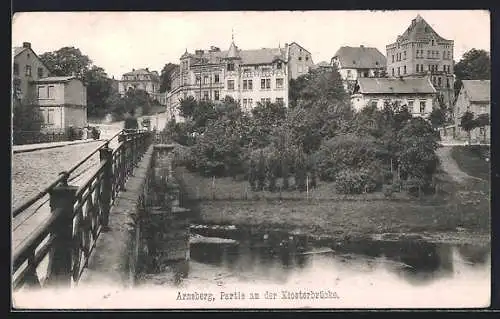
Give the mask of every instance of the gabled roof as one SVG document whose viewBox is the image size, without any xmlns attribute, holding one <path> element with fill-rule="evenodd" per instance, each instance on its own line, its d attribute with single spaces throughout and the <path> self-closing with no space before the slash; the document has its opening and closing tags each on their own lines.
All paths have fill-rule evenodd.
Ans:
<svg viewBox="0 0 500 319">
<path fill-rule="evenodd" d="M 342 46 L 336 53 L 334 57 L 337 57 L 340 63 L 340 68 L 352 68 L 356 69 L 361 68 L 365 69 L 368 68 L 382 68 L 386 67 L 386 58 L 377 48 L 371 47 L 366 47 L 362 46 L 358 47 Z"/>
<path fill-rule="evenodd" d="M 35 83 L 40 83 L 38 84 L 45 83 L 61 83 L 68 82 L 71 80 L 76 79 L 76 77 L 74 76 L 56 76 L 54 77 L 49 77 L 43 78 L 36 80 L 32 81 Z"/>
<path fill-rule="evenodd" d="M 296 42 L 293 42 L 289 44 L 290 46 L 294 44 L 301 48 L 303 50 L 309 53 L 310 53 L 309 51 Z"/>
<path fill-rule="evenodd" d="M 411 41 L 420 41 L 422 40 L 427 41 L 434 37 L 438 41 L 451 41 L 442 37 L 418 14 L 415 19 L 413 19 L 410 25 L 402 35 L 398 39 L 402 41 L 406 40 Z"/>
<path fill-rule="evenodd" d="M 14 57 L 18 55 L 28 48 L 24 47 L 14 47 L 14 53 L 13 55 Z"/>
<path fill-rule="evenodd" d="M 239 55 L 238 49 L 234 43 L 235 42 L 231 42 L 231 44 L 227 53 L 227 58 L 237 58 L 241 57 Z"/>
<path fill-rule="evenodd" d="M 419 94 L 417 93 L 428 94 L 435 93 L 436 91 L 427 77 L 418 77 L 414 78 L 359 78 L 358 81 L 359 88 L 358 92 L 364 94 Z"/>
<path fill-rule="evenodd" d="M 490 80 L 462 80 L 462 84 L 465 91 L 470 102 L 477 102 L 490 103 Z"/>
</svg>

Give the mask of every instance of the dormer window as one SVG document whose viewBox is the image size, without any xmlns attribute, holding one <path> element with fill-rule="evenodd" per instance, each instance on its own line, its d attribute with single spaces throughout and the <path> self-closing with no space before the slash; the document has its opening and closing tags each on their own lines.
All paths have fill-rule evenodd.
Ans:
<svg viewBox="0 0 500 319">
<path fill-rule="evenodd" d="M 227 66 L 227 71 L 234 71 L 234 63 L 228 63 Z"/>
<path fill-rule="evenodd" d="M 277 62 L 277 69 L 281 69 L 282 67 L 282 63 L 281 62 Z"/>
<path fill-rule="evenodd" d="M 375 65 L 377 65 L 378 67 L 379 63 L 378 60 L 377 62 L 376 60 Z"/>
<path fill-rule="evenodd" d="M 434 46 L 435 45 L 435 41 L 433 40 L 431 40 L 431 45 Z"/>
</svg>

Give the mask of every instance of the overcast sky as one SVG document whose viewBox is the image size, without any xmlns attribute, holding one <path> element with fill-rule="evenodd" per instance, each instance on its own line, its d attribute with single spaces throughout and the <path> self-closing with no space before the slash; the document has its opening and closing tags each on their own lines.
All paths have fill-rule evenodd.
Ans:
<svg viewBox="0 0 500 319">
<path fill-rule="evenodd" d="M 179 58 L 185 50 L 206 49 L 213 45 L 225 50 L 229 47 L 233 28 L 236 45 L 242 49 L 251 49 L 282 46 L 286 43 L 297 42 L 311 52 L 314 62 L 329 61 L 340 46 L 372 46 L 377 48 L 385 55 L 385 45 L 395 41 L 397 35 L 402 34 L 416 15 L 420 14 L 443 38 L 455 40 L 454 55 L 456 61 L 470 48 L 490 50 L 490 12 L 475 10 L 419 11 L 295 11 L 184 12 L 40 12 L 18 13 L 13 17 L 12 46 L 21 46 L 23 42 L 30 42 L 37 55 L 66 46 L 74 46 L 90 57 L 96 65 L 103 67 L 109 75 L 117 78 L 134 68 L 148 67 L 159 72 L 166 62 L 179 63 Z"/>
</svg>

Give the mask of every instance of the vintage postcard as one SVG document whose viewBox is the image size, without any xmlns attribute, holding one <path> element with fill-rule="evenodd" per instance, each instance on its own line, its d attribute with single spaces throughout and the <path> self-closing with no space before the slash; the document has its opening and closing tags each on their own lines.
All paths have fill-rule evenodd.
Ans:
<svg viewBox="0 0 500 319">
<path fill-rule="evenodd" d="M 363 11 L 110 12 L 18 12 L 12 18 L 12 293 L 12 309 L 275 309 L 486 308 L 491 300 L 490 199 L 490 12 L 482 10 Z"/>
</svg>

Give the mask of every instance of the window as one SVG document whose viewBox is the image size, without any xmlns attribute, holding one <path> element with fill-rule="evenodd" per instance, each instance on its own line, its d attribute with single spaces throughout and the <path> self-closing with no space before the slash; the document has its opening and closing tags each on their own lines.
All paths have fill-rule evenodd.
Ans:
<svg viewBox="0 0 500 319">
<path fill-rule="evenodd" d="M 266 103 L 271 103 L 271 99 L 269 98 L 267 98 L 265 99 Z"/>
<path fill-rule="evenodd" d="M 302 73 L 303 71 L 302 66 L 299 65 L 298 68 L 298 73 Z"/>
<path fill-rule="evenodd" d="M 37 95 L 38 99 L 41 99 L 46 98 L 45 91 L 46 93 L 45 88 L 45 86 L 39 86 L 38 89 Z"/>
<path fill-rule="evenodd" d="M 301 61 L 302 59 L 302 57 L 298 57 L 298 60 Z"/>
<path fill-rule="evenodd" d="M 403 66 L 403 73 L 406 74 L 407 73 L 406 66 Z"/>
<path fill-rule="evenodd" d="M 247 80 L 243 80 L 243 90 L 248 90 L 248 84 Z"/>
<path fill-rule="evenodd" d="M 394 62 L 394 55 L 392 55 L 392 62 Z"/>
<path fill-rule="evenodd" d="M 397 70 L 397 74 L 400 75 L 400 67 L 398 67 Z"/>
<path fill-rule="evenodd" d="M 276 88 L 279 89 L 283 88 L 283 79 L 281 78 L 277 78 L 276 81 Z"/>
<path fill-rule="evenodd" d="M 480 108 L 480 114 L 488 113 L 486 111 L 486 106 L 485 105 L 481 105 Z"/>
<path fill-rule="evenodd" d="M 423 114 L 425 113 L 425 101 L 421 101 L 420 104 L 420 113 Z"/>
<path fill-rule="evenodd" d="M 434 46 L 435 45 L 435 41 L 433 40 L 431 40 L 431 45 Z"/>
<path fill-rule="evenodd" d="M 247 108 L 247 99 L 243 99 L 242 102 L 242 104 L 243 108 Z"/>
<path fill-rule="evenodd" d="M 228 80 L 227 82 L 227 86 L 228 90 L 234 90 L 234 80 Z"/>
<path fill-rule="evenodd" d="M 307 57 L 306 55 L 305 60 L 308 61 L 309 59 L 308 55 Z"/>
<path fill-rule="evenodd" d="M 54 110 L 52 109 L 48 109 L 47 112 L 47 124 L 52 125 L 55 123 L 54 118 Z"/>
<path fill-rule="evenodd" d="M 27 76 L 31 76 L 32 72 L 31 74 L 31 66 L 27 65 L 25 68 L 25 75 Z"/>
<path fill-rule="evenodd" d="M 15 75 L 19 75 L 19 65 L 18 63 L 14 63 L 13 68 L 13 74 Z"/>
<path fill-rule="evenodd" d="M 265 98 L 261 98 L 261 102 L 259 103 L 264 104 L 265 104 L 266 100 Z"/>
<path fill-rule="evenodd" d="M 449 78 L 446 78 L 446 87 L 449 88 L 450 88 L 450 85 Z"/>
<path fill-rule="evenodd" d="M 281 62 L 277 62 L 277 69 L 282 69 L 282 63 Z"/>
<path fill-rule="evenodd" d="M 442 83 L 442 78 L 440 77 L 438 77 L 438 86 L 441 87 Z"/>
<path fill-rule="evenodd" d="M 410 110 L 410 112 L 413 108 L 414 104 L 414 100 L 408 100 L 408 106 Z"/>
<path fill-rule="evenodd" d="M 446 51 L 443 51 L 442 55 L 442 59 L 446 59 Z"/>
<path fill-rule="evenodd" d="M 196 76 L 196 85 L 200 85 L 200 82 L 201 80 L 200 76 Z"/>
<path fill-rule="evenodd" d="M 261 89 L 270 89 L 271 85 L 270 87 L 270 80 L 272 79 L 261 79 Z"/>
<path fill-rule="evenodd" d="M 376 108 L 378 104 L 378 100 L 372 100 L 371 102 L 371 106 Z"/>
<path fill-rule="evenodd" d="M 219 74 L 215 74 L 214 77 L 214 83 L 219 83 L 220 79 L 219 81 Z"/>
<path fill-rule="evenodd" d="M 214 92 L 214 100 L 218 101 L 219 99 L 219 92 L 220 91 L 216 90 Z"/>
<path fill-rule="evenodd" d="M 209 92 L 208 91 L 204 91 L 203 94 L 203 99 L 205 100 L 209 100 Z"/>
<path fill-rule="evenodd" d="M 204 76 L 203 84 L 209 84 L 209 77 L 208 76 Z"/>
<path fill-rule="evenodd" d="M 283 105 L 284 103 L 284 99 L 282 98 L 276 98 L 276 103 Z"/>
<path fill-rule="evenodd" d="M 47 98 L 52 99 L 54 98 L 54 86 L 48 86 L 47 89 Z"/>
<path fill-rule="evenodd" d="M 248 99 L 248 106 L 250 109 L 253 105 L 253 99 Z"/>
<path fill-rule="evenodd" d="M 427 58 L 430 58 L 431 56 L 431 52 L 429 49 L 427 52 Z"/>
<path fill-rule="evenodd" d="M 406 60 L 407 57 L 406 56 L 407 52 L 406 54 L 406 51 L 403 52 L 404 56 L 404 60 Z"/>
<path fill-rule="evenodd" d="M 251 80 L 247 80 L 248 82 L 248 90 L 253 90 L 253 81 Z"/>
<path fill-rule="evenodd" d="M 234 71 L 235 67 L 234 69 L 234 65 L 233 63 L 229 63 L 228 65 L 227 63 L 227 71 Z"/>
<path fill-rule="evenodd" d="M 394 68 L 392 68 L 392 76 L 394 76 L 395 75 Z"/>
</svg>

